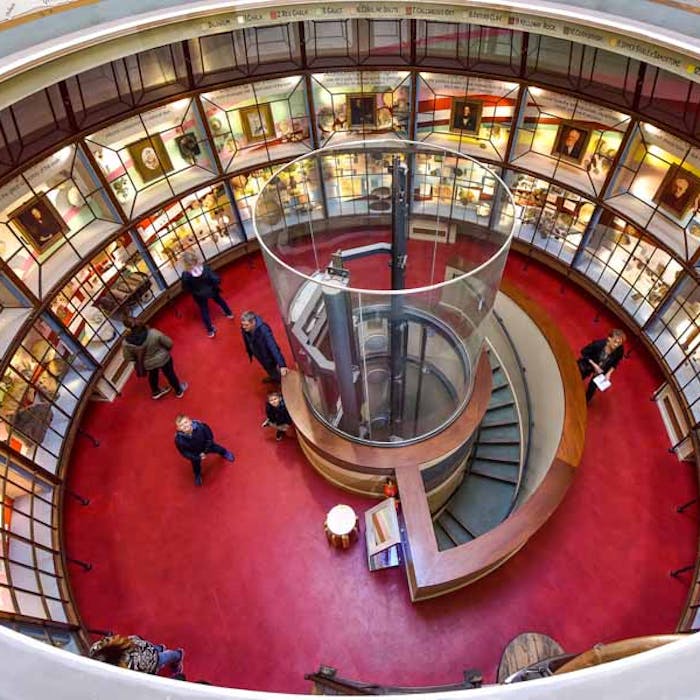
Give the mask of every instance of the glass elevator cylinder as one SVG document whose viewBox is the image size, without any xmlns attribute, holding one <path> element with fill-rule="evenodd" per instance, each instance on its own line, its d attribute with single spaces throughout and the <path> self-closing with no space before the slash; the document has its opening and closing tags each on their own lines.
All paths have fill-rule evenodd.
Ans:
<svg viewBox="0 0 700 700">
<path fill-rule="evenodd" d="M 506 185 L 492 169 L 463 154 L 426 143 L 379 139 L 370 141 L 350 142 L 309 153 L 279 168 L 263 186 L 255 203 L 254 224 L 297 366 L 301 373 L 306 401 L 319 420 L 351 440 L 380 445 L 404 445 L 433 436 L 450 424 L 467 405 L 483 340 L 483 324 L 491 310 L 500 281 L 514 226 L 514 203 Z"/>
</svg>

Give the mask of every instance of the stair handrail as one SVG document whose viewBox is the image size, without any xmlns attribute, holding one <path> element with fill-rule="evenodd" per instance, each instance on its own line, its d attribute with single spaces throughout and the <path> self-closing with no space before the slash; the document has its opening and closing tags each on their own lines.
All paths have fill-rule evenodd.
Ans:
<svg viewBox="0 0 700 700">
<path fill-rule="evenodd" d="M 516 346 L 503 320 L 495 309 L 491 309 L 493 317 L 498 324 L 513 355 L 522 376 L 525 401 L 525 410 L 527 414 L 527 421 L 522 421 L 522 413 L 520 404 L 516 397 L 515 405 L 520 419 L 520 428 L 523 441 L 521 445 L 521 456 L 518 474 L 518 478 L 509 509 L 506 518 L 510 514 L 515 506 L 521 488 L 523 476 L 529 463 L 531 442 L 530 438 L 534 426 L 532 416 L 530 391 L 529 393 L 526 369 L 517 350 Z M 513 387 L 507 369 L 501 364 L 502 369 L 509 379 L 509 384 Z M 494 351 L 497 357 L 498 353 Z"/>
</svg>

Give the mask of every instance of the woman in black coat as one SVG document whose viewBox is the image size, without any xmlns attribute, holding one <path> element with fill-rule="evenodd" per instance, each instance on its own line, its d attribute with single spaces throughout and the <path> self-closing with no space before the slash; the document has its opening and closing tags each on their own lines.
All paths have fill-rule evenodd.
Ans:
<svg viewBox="0 0 700 700">
<path fill-rule="evenodd" d="M 626 339 L 625 333 L 618 329 L 613 329 L 606 339 L 595 340 L 581 350 L 581 356 L 578 360 L 578 366 L 583 379 L 593 374 L 586 391 L 586 402 L 590 402 L 597 388 L 594 378 L 601 375 L 609 380 L 612 373 L 624 356 L 623 344 Z"/>
</svg>

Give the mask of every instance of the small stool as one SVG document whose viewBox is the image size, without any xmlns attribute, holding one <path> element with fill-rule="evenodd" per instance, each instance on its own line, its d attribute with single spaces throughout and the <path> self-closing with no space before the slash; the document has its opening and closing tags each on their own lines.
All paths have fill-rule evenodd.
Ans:
<svg viewBox="0 0 700 700">
<path fill-rule="evenodd" d="M 337 548 L 346 549 L 358 538 L 358 518 L 354 510 L 349 506 L 340 504 L 333 507 L 328 513 L 324 524 L 324 528 L 328 541 L 329 545 Z"/>
</svg>

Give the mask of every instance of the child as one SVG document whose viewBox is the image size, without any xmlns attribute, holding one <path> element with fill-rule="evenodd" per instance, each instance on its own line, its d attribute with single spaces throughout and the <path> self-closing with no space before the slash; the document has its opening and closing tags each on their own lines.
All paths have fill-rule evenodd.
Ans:
<svg viewBox="0 0 700 700">
<path fill-rule="evenodd" d="M 273 392 L 268 395 L 266 405 L 266 420 L 262 423 L 262 427 L 270 426 L 276 428 L 276 440 L 281 441 L 292 422 L 291 418 L 286 408 L 282 394 L 279 392 Z"/>
</svg>

